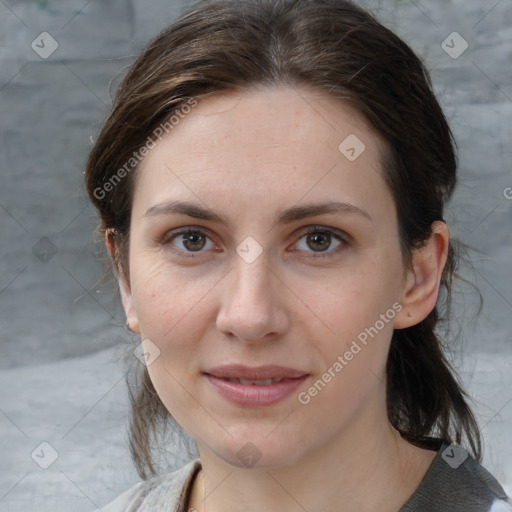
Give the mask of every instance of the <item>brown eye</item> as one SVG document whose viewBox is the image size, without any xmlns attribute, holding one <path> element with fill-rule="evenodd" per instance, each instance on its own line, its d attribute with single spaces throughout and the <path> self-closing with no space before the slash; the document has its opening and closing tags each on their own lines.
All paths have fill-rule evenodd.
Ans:
<svg viewBox="0 0 512 512">
<path fill-rule="evenodd" d="M 310 257 L 316 257 L 316 258 L 333 256 L 341 250 L 350 245 L 350 237 L 340 231 L 320 226 L 311 228 L 303 234 L 294 247 L 293 252 L 298 251 L 306 253 Z"/>
<path fill-rule="evenodd" d="M 315 251 L 325 251 L 330 247 L 331 243 L 331 237 L 329 234 L 317 232 L 307 235 L 306 242 L 311 249 Z"/>
<path fill-rule="evenodd" d="M 183 237 L 182 241 L 183 245 L 187 250 L 192 251 L 199 251 L 205 246 L 206 242 L 206 237 L 202 233 L 198 232 L 190 232 L 186 233 L 182 233 L 181 236 Z"/>
<path fill-rule="evenodd" d="M 190 257 L 194 257 L 194 253 L 201 254 L 216 247 L 210 237 L 200 230 L 188 228 L 167 233 L 160 243 L 179 256 Z"/>
</svg>

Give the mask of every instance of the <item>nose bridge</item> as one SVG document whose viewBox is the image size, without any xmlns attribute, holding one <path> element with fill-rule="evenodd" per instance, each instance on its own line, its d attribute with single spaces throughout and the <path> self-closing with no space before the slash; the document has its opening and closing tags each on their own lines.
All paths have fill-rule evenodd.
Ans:
<svg viewBox="0 0 512 512">
<path fill-rule="evenodd" d="M 223 297 L 217 320 L 217 328 L 227 335 L 231 334 L 245 341 L 254 341 L 262 339 L 268 334 L 282 332 L 286 327 L 287 317 L 279 294 L 276 293 L 276 277 L 266 257 L 262 254 L 256 260 L 249 263 L 237 255 Z"/>
<path fill-rule="evenodd" d="M 239 299 L 258 302 L 262 301 L 265 302 L 271 297 L 270 291 L 273 285 L 272 280 L 273 273 L 266 258 L 262 255 L 255 261 L 249 263 L 240 258 L 235 265 L 235 270 L 234 274 L 235 282 L 235 292 Z"/>
</svg>

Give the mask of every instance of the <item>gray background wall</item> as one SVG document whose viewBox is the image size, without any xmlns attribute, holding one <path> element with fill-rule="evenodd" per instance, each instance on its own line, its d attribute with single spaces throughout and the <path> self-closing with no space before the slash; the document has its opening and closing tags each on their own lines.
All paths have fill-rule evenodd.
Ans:
<svg viewBox="0 0 512 512">
<path fill-rule="evenodd" d="M 110 279 L 104 279 L 104 254 L 94 242 L 95 215 L 85 198 L 82 182 L 84 161 L 107 110 L 120 75 L 145 43 L 176 16 L 186 2 L 135 0 L 0 0 L 0 440 L 3 452 L 0 461 L 0 510 L 30 510 L 36 502 L 39 510 L 91 510 L 110 499 L 137 479 L 129 460 L 125 442 L 126 404 L 121 357 L 130 339 L 122 327 L 125 321 Z M 488 445 L 486 464 L 503 480 L 512 484 L 512 452 L 497 448 L 512 441 L 512 274 L 511 270 L 512 148 L 512 1 L 442 0 L 428 1 L 387 0 L 361 3 L 370 8 L 425 58 L 459 144 L 460 156 L 460 185 L 448 214 L 453 233 L 479 251 L 472 254 L 475 268 L 466 275 L 476 283 L 485 299 L 482 313 L 476 318 L 477 296 L 467 285 L 457 290 L 458 321 L 463 327 L 463 344 L 454 345 L 453 357 L 475 398 Z M 171 455 L 171 465 L 179 465 L 190 456 L 177 452 Z M 458 58 L 465 42 L 451 33 L 458 32 L 469 46 Z M 45 471 L 40 465 L 55 460 Z"/>
</svg>

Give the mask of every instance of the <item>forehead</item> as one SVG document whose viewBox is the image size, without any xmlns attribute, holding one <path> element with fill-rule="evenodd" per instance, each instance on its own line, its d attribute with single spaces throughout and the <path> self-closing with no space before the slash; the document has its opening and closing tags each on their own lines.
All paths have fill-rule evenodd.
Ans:
<svg viewBox="0 0 512 512">
<path fill-rule="evenodd" d="M 273 203 L 286 201 L 294 203 L 304 199 L 339 200 L 373 202 L 376 207 L 385 199 L 389 200 L 389 194 L 380 169 L 380 155 L 384 146 L 381 140 L 355 108 L 349 104 L 315 91 L 288 87 L 217 93 L 200 100 L 146 156 L 137 173 L 134 209 L 141 203 L 164 201 L 175 195 L 210 203 L 238 206 L 245 200 L 246 208 L 258 201 L 261 208 L 273 208 Z"/>
</svg>

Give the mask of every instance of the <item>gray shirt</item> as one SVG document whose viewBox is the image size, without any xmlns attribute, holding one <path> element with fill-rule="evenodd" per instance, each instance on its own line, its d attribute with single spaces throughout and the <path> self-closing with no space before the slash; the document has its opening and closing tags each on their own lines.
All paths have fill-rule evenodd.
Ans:
<svg viewBox="0 0 512 512">
<path fill-rule="evenodd" d="M 442 442 L 434 461 L 416 491 L 398 512 L 512 512 L 512 506 L 503 489 L 493 476 L 478 463 L 462 448 Z M 193 480 L 201 467 L 200 460 L 196 459 L 175 472 L 138 483 L 104 508 L 102 512 L 186 512 Z"/>
</svg>

